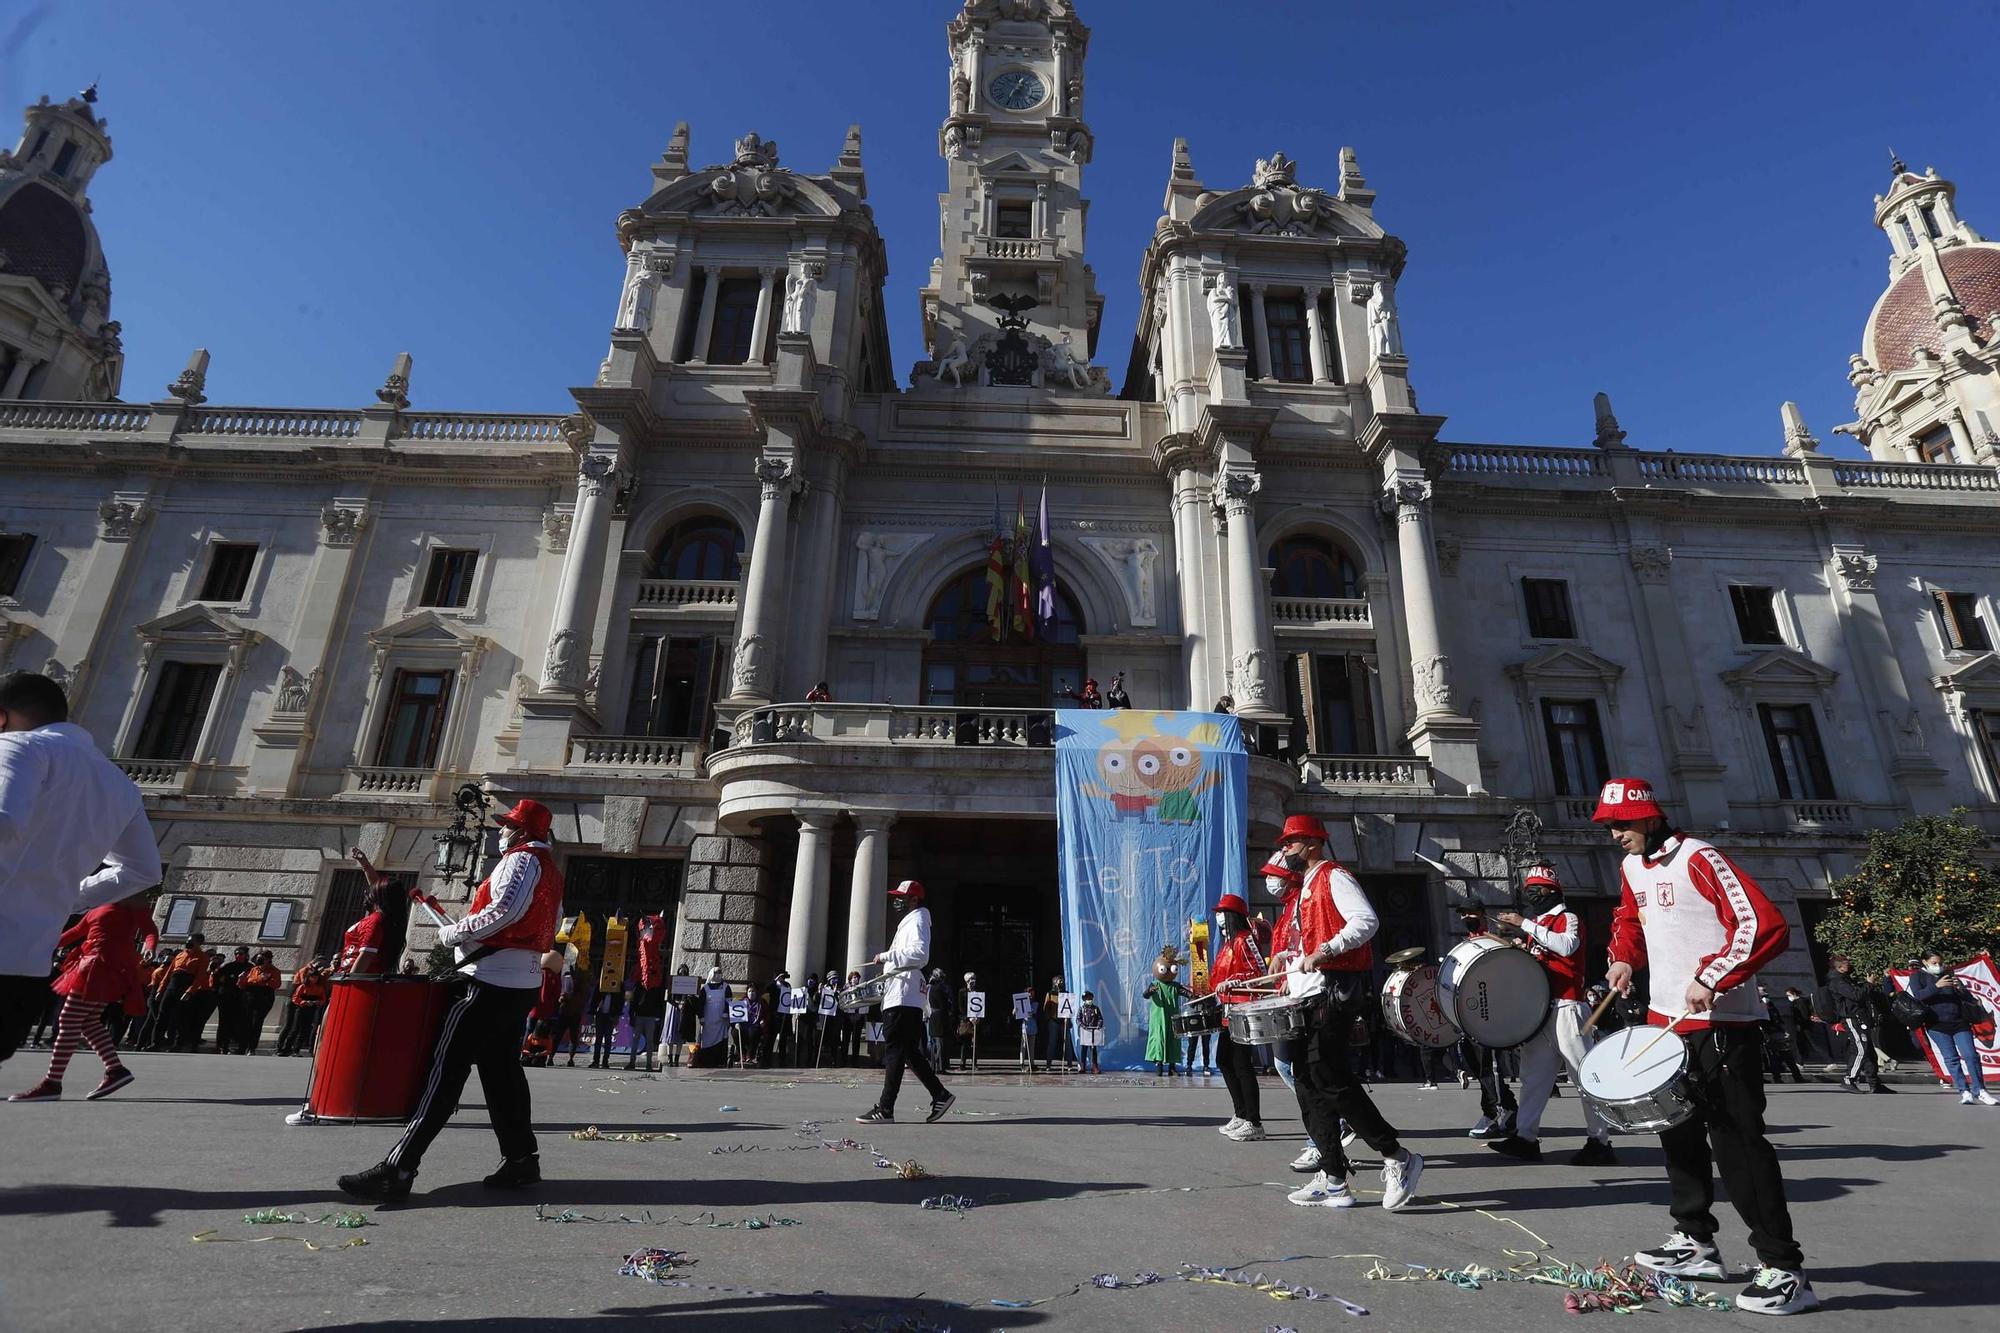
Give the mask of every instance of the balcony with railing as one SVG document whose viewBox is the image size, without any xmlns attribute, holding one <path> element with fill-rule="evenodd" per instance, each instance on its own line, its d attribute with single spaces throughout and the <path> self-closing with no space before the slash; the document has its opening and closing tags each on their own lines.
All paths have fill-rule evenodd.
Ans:
<svg viewBox="0 0 2000 1333">
<path fill-rule="evenodd" d="M 1274 629 L 1319 629 L 1352 630 L 1372 628 L 1370 604 L 1364 599 L 1273 596 L 1270 600 L 1270 614 Z"/>
<path fill-rule="evenodd" d="M 697 615 L 732 616 L 736 610 L 739 592 L 739 580 L 647 579 L 639 583 L 633 606 L 636 612 L 655 615 Z"/>
<path fill-rule="evenodd" d="M 1309 754 L 1299 760 L 1300 779 L 1305 789 L 1334 794 L 1391 794 L 1432 795 L 1434 788 L 1430 759 L 1419 756 L 1368 756 Z"/>
<path fill-rule="evenodd" d="M 150 794 L 164 794 L 185 793 L 190 787 L 194 764 L 185 760 L 160 760 L 125 758 L 116 761 L 125 774 L 143 791 Z"/>
<path fill-rule="evenodd" d="M 378 766 L 353 766 L 348 769 L 343 795 L 380 799 L 435 800 L 443 780 L 439 771 L 433 769 Z"/>
<path fill-rule="evenodd" d="M 1052 237 L 1008 237 L 982 235 L 978 238 L 980 252 L 985 258 L 1010 261 L 1055 261 L 1055 243 Z"/>
<path fill-rule="evenodd" d="M 699 775 L 702 761 L 701 744 L 698 740 L 654 737 L 578 736 L 571 738 L 567 763 L 569 769 L 609 770 L 659 776 L 692 777 Z"/>
</svg>

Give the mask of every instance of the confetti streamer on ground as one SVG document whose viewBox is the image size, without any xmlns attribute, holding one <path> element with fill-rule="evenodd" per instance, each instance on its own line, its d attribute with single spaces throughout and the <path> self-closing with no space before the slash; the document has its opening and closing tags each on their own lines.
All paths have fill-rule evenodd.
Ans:
<svg viewBox="0 0 2000 1333">
<path fill-rule="evenodd" d="M 757 1230 L 776 1229 L 803 1225 L 799 1220 L 768 1214 L 762 1217 L 751 1216 L 735 1221 L 720 1221 L 714 1212 L 705 1212 L 693 1218 L 655 1218 L 646 1209 L 637 1217 L 621 1213 L 608 1216 L 588 1214 L 572 1209 L 550 1210 L 548 1205 L 538 1204 L 535 1208 L 537 1221 L 564 1223 L 659 1225 L 673 1224 L 721 1229 Z"/>
<path fill-rule="evenodd" d="M 285 1224 L 296 1225 L 321 1225 L 344 1229 L 355 1229 L 379 1225 L 359 1212 L 334 1212 L 315 1219 L 303 1213 L 290 1213 L 275 1209 L 264 1209 L 244 1216 L 243 1220 L 246 1224 L 261 1225 Z"/>
<path fill-rule="evenodd" d="M 597 1126 L 593 1125 L 581 1130 L 572 1131 L 570 1138 L 579 1141 L 643 1142 L 664 1141 L 682 1142 L 682 1135 L 669 1132 L 602 1132 Z"/>
<path fill-rule="evenodd" d="M 216 1230 L 211 1229 L 193 1234 L 191 1240 L 198 1243 L 243 1243 L 256 1244 L 274 1241 L 294 1241 L 303 1245 L 307 1250 L 315 1252 L 332 1249 L 348 1249 L 366 1246 L 368 1242 L 365 1238 L 356 1236 L 336 1244 L 319 1243 L 303 1236 L 273 1235 L 254 1237 L 227 1237 L 219 1235 Z"/>
<path fill-rule="evenodd" d="M 692 1267 L 698 1262 L 683 1251 L 676 1251 L 647 1247 L 626 1256 L 620 1270 L 620 1276 L 636 1276 L 659 1284 L 681 1269 Z"/>
<path fill-rule="evenodd" d="M 969 1196 L 953 1195 L 949 1194 L 922 1199 L 920 1206 L 924 1210 L 942 1211 L 962 1215 L 979 1205 L 979 1201 Z"/>
</svg>

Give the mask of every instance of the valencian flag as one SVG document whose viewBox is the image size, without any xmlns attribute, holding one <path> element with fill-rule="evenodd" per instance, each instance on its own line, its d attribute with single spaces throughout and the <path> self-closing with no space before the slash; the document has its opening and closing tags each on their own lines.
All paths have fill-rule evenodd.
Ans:
<svg viewBox="0 0 2000 1333">
<path fill-rule="evenodd" d="M 1044 479 L 1039 508 L 1039 538 L 1033 553 L 1033 570 L 1036 588 L 1034 621 L 1038 632 L 1046 640 L 1053 631 L 1055 620 L 1054 567 L 1049 524 L 1046 479 Z"/>
<path fill-rule="evenodd" d="M 1014 528 L 1013 547 L 1013 629 L 1023 642 L 1033 641 L 1034 633 L 1034 600 L 1030 556 L 1032 535 L 1025 510 L 1024 494 L 1017 490 L 1017 511 Z"/>
<path fill-rule="evenodd" d="M 985 612 L 988 626 L 994 641 L 999 643 L 1004 637 L 1004 616 L 1007 577 L 1001 514 L 996 490 L 994 505 L 992 533 L 986 576 L 988 588 Z"/>
</svg>

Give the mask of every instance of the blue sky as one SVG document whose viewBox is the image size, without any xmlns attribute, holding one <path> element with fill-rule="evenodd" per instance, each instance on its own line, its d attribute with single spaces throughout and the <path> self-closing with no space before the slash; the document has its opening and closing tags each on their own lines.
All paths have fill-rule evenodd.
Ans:
<svg viewBox="0 0 2000 1333">
<path fill-rule="evenodd" d="M 1453 439 L 1580 445 L 1590 438 L 1592 392 L 1608 390 L 1634 445 L 1683 451 L 1774 452 L 1781 399 L 1797 398 L 1822 440 L 1852 411 L 1844 367 L 1886 277 L 1887 242 L 1871 225 L 1871 196 L 1887 183 L 1888 147 L 1959 182 L 1961 215 L 2000 235 L 2000 146 L 1988 124 L 2000 6 L 1842 4 L 1197 4 L 1187 0 L 1079 0 L 1093 31 L 1087 110 L 1097 138 L 1088 253 L 1108 302 L 1098 362 L 1124 373 L 1141 255 L 1159 210 L 1174 136 L 1190 139 L 1196 171 L 1212 189 L 1236 188 L 1274 148 L 1299 160 L 1302 182 L 1333 186 L 1339 145 L 1356 145 L 1382 220 L 1412 251 L 1400 294 L 1415 387 Z M 0 13 L 0 91 L 16 105 L 99 79 L 117 155 L 92 188 L 127 346 L 126 399 L 156 399 L 196 345 L 210 347 L 213 402 L 331 406 L 367 403 L 399 350 L 414 353 L 416 405 L 473 410 L 561 410 L 602 357 L 622 268 L 612 220 L 642 199 L 675 120 L 691 121 L 696 162 L 719 162 L 747 129 L 778 139 L 787 166 L 825 171 L 850 120 L 863 123 L 872 202 L 890 251 L 888 307 L 899 379 L 919 356 L 916 291 L 936 250 L 937 128 L 946 100 L 944 28 L 956 1 L 689 3 L 152 4 L 65 0 Z"/>
</svg>

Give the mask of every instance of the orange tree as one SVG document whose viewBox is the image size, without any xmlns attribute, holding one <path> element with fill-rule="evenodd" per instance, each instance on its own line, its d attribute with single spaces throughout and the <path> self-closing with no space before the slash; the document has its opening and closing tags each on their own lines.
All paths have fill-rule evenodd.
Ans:
<svg viewBox="0 0 2000 1333">
<path fill-rule="evenodd" d="M 1867 853 L 1855 872 L 1832 884 L 1835 909 L 1817 928 L 1818 939 L 1834 953 L 1848 955 L 1857 973 L 1879 974 L 1936 949 L 1951 966 L 1983 950 L 2000 953 L 2000 876 L 1980 854 L 1989 842 L 1984 832 L 1966 822 L 1963 808 L 1949 816 L 1911 817 L 1895 829 L 1871 831 Z"/>
</svg>

